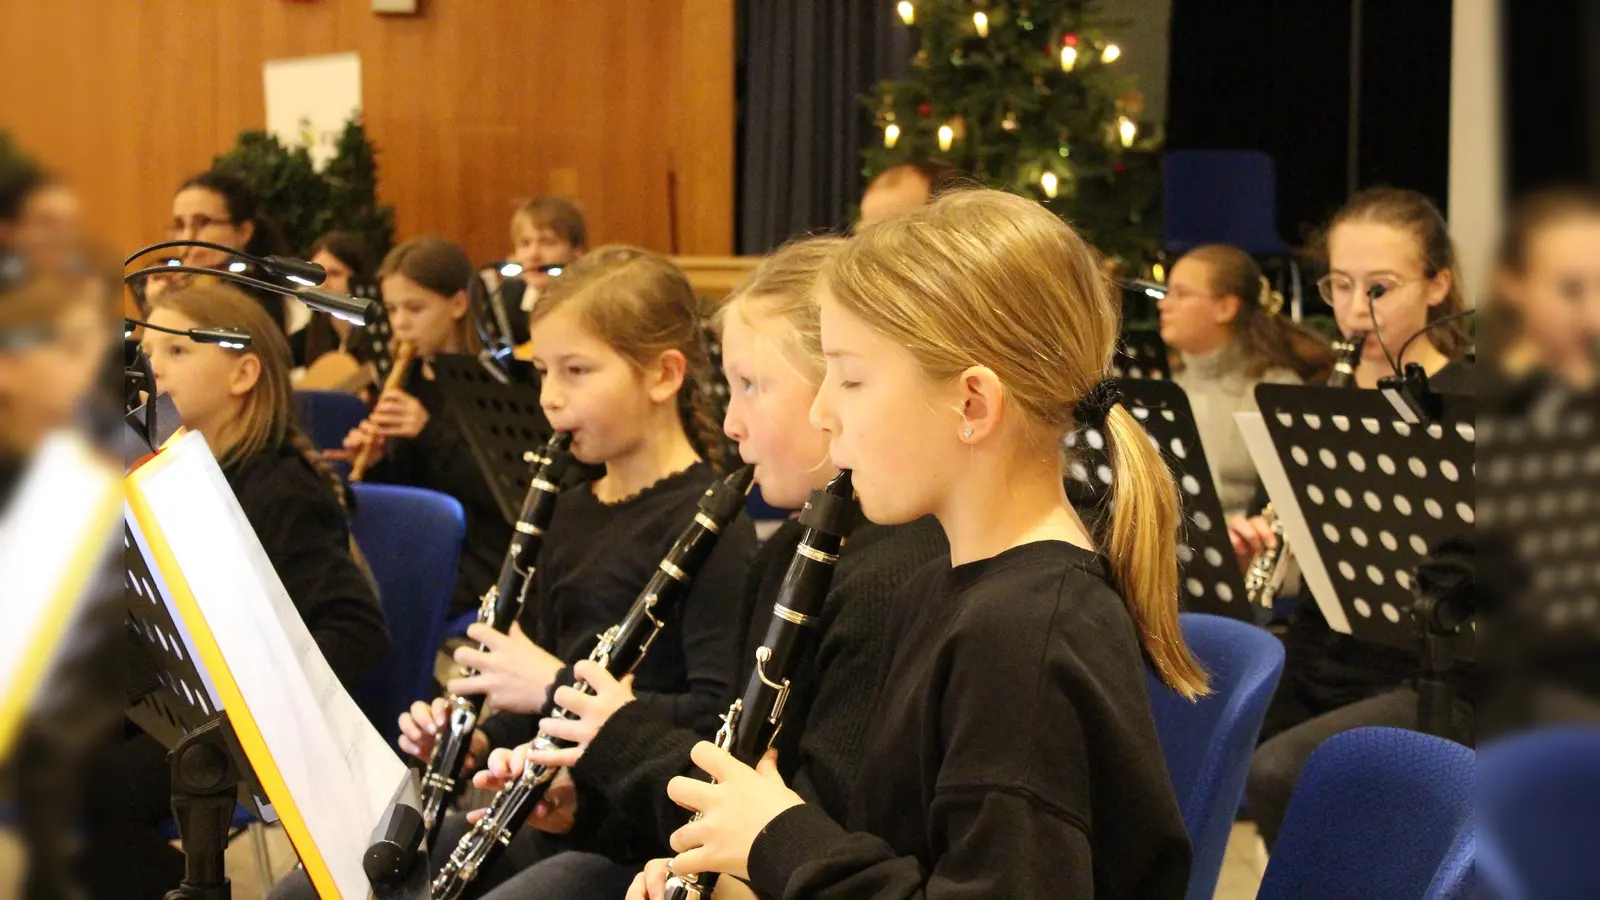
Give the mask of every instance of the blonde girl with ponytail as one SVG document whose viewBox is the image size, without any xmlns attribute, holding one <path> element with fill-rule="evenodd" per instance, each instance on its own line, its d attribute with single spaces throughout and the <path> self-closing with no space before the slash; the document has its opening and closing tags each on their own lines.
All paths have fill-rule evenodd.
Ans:
<svg viewBox="0 0 1600 900">
<path fill-rule="evenodd" d="M 1183 644 L 1177 616 L 1177 496 L 1170 474 L 1147 435 L 1106 381 L 1119 328 L 1118 310 L 1096 254 L 1068 226 L 1035 203 L 1000 191 L 950 193 L 921 210 L 880 224 L 851 241 L 824 268 L 819 295 L 826 373 L 811 415 L 829 438 L 832 464 L 852 470 L 864 515 L 882 525 L 934 515 L 949 539 L 950 555 L 909 579 L 892 614 L 878 709 L 847 816 L 837 822 L 785 786 L 771 757 L 753 770 L 704 742 L 691 755 L 716 783 L 678 777 L 667 789 L 672 800 L 703 815 L 673 834 L 674 859 L 653 861 L 633 885 L 631 898 L 662 897 L 668 870 L 736 874 L 763 896 L 803 896 L 820 900 L 965 895 L 1016 898 L 1180 898 L 1186 890 L 1191 851 L 1150 717 L 1147 672 L 1191 699 L 1207 692 L 1207 677 Z M 1113 509 L 1103 533 L 1092 533 L 1066 501 L 1057 442 L 1078 420 L 1100 427 L 1109 439 Z"/>
</svg>

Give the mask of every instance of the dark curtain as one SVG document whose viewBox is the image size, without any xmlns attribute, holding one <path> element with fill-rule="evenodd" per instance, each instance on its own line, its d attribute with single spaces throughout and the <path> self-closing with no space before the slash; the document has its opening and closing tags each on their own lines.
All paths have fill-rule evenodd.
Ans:
<svg viewBox="0 0 1600 900">
<path fill-rule="evenodd" d="M 1311 235 L 1346 198 L 1351 42 L 1351 0 L 1173 0 L 1167 149 L 1237 148 L 1271 153 L 1277 164 L 1279 231 L 1294 244 Z M 1448 184 L 1449 95 L 1451 16 L 1449 0 L 1361 0 L 1360 95 L 1357 188 L 1383 184 L 1411 187 L 1432 196 L 1443 208 Z"/>
<path fill-rule="evenodd" d="M 1545 0 L 1541 3 L 1505 2 L 1501 4 L 1502 32 L 1504 36 L 1507 188 L 1513 195 L 1554 184 L 1600 182 L 1600 4 L 1587 0 Z"/>
<path fill-rule="evenodd" d="M 792 236 L 813 231 L 848 228 L 862 188 L 859 151 L 864 141 L 877 138 L 872 116 L 857 99 L 877 81 L 903 73 L 912 51 L 909 30 L 899 26 L 891 0 L 742 0 L 739 9 L 738 93 L 739 97 L 737 249 L 740 254 L 764 254 Z"/>
</svg>

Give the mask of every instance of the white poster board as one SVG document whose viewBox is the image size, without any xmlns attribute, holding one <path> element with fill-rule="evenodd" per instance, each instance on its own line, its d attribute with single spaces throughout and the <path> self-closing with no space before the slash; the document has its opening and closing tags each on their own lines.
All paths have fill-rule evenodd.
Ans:
<svg viewBox="0 0 1600 900">
<path fill-rule="evenodd" d="M 204 665 L 253 770 L 321 896 L 362 898 L 371 890 L 360 862 L 373 832 L 409 773 L 338 682 L 294 607 L 203 438 L 197 432 L 181 438 L 127 479 L 128 501 L 178 607 L 194 653 Z"/>
<path fill-rule="evenodd" d="M 269 60 L 264 65 L 266 130 L 286 146 L 307 146 L 315 167 L 320 171 L 333 156 L 338 138 L 349 119 L 360 112 L 362 104 L 360 56 L 355 53 L 337 54 Z"/>
</svg>

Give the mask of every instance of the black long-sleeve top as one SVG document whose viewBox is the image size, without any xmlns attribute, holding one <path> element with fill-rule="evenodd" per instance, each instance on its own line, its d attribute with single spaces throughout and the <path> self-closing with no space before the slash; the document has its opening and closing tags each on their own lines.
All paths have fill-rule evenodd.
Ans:
<svg viewBox="0 0 1600 900">
<path fill-rule="evenodd" d="M 510 543 L 514 529 L 501 510 L 489 484 L 456 425 L 435 382 L 426 377 L 421 364 L 411 368 L 403 387 L 428 410 L 428 422 L 416 437 L 408 439 L 388 439 L 383 457 L 372 465 L 365 476 L 366 481 L 426 488 L 450 495 L 462 503 L 466 527 L 450 608 L 451 617 L 478 608 L 480 596 L 495 582 L 505 553 Z"/>
<path fill-rule="evenodd" d="M 621 621 L 681 532 L 693 521 L 699 500 L 716 476 L 709 464 L 697 463 L 616 504 L 601 503 L 588 485 L 566 488 L 559 497 L 538 562 L 533 588 L 519 621 L 529 639 L 569 664 L 587 657 L 601 633 Z M 657 611 L 665 626 L 634 673 L 634 691 L 639 700 L 678 725 L 709 734 L 716 728 L 719 702 L 733 677 L 731 659 L 744 616 L 742 591 L 756 545 L 753 525 L 743 513 L 723 529 L 716 545 L 679 605 Z M 507 747 L 530 741 L 537 732 L 537 717 L 496 714 L 481 726 L 493 747 Z M 557 682 L 570 683 L 570 667 Z"/>
<path fill-rule="evenodd" d="M 1146 687 L 1146 667 L 1132 619 L 1114 588 L 1105 559 L 1064 542 L 1035 542 L 953 569 L 946 561 L 924 568 L 900 596 L 890 626 L 893 642 L 876 719 L 843 826 L 815 803 L 790 808 L 767 825 L 752 848 L 748 866 L 754 889 L 766 896 L 820 900 L 929 897 L 1080 898 L 1157 900 L 1184 897 L 1192 852 L 1155 733 Z"/>
<path fill-rule="evenodd" d="M 331 668 L 347 690 L 353 690 L 367 677 L 391 645 L 387 625 L 369 582 L 350 553 L 348 524 L 332 488 L 295 447 L 286 443 L 229 464 L 223 472 L 286 591 Z"/>
<path fill-rule="evenodd" d="M 842 818 L 877 706 L 878 671 L 892 634 L 887 625 L 893 596 L 912 574 L 931 560 L 948 557 L 948 546 L 939 525 L 929 517 L 903 526 L 884 527 L 863 522 L 848 536 L 821 611 L 817 637 L 810 652 L 795 660 L 789 697 L 775 745 L 785 781 L 805 799 Z M 674 776 L 699 774 L 688 753 L 702 735 L 671 723 L 644 703 L 624 705 L 604 725 L 571 772 L 578 791 L 577 819 L 567 841 L 572 846 L 631 862 L 665 852 L 671 832 L 685 823 L 690 815 L 666 798 L 666 784 Z M 746 588 L 753 598 L 737 663 L 738 675 L 718 707 L 723 711 L 740 694 L 769 622 L 771 610 L 803 529 L 793 520 L 780 527 L 761 548 Z"/>
</svg>

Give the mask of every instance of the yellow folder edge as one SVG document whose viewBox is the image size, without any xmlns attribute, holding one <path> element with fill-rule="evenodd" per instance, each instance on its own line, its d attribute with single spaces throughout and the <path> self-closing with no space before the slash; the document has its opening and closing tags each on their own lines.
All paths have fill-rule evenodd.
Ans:
<svg viewBox="0 0 1600 900">
<path fill-rule="evenodd" d="M 115 478 L 107 477 L 101 497 L 80 537 L 80 543 L 39 624 L 36 634 L 19 666 L 12 690 L 0 700 L 0 759 L 8 755 L 20 725 L 70 623 L 89 582 L 98 569 L 97 562 L 109 545 L 106 541 L 120 508 L 120 497 L 115 489 Z"/>
<path fill-rule="evenodd" d="M 251 714 L 199 606 L 142 491 L 142 481 L 167 465 L 171 457 L 162 453 L 127 477 L 127 499 L 171 594 L 203 664 L 219 695 L 226 715 L 248 759 L 257 781 L 266 793 L 320 898 L 340 896 L 335 882 Z"/>
</svg>

